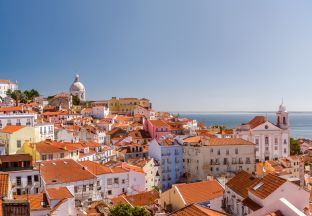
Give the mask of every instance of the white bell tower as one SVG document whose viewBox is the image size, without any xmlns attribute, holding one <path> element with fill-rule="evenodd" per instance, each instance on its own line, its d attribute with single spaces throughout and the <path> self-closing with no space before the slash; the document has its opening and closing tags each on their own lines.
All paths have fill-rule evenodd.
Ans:
<svg viewBox="0 0 312 216">
<path fill-rule="evenodd" d="M 282 99 L 282 103 L 279 107 L 279 109 L 277 113 L 276 114 L 277 119 L 276 124 L 279 127 L 283 129 L 288 129 L 289 125 L 289 122 L 288 113 L 286 109 L 286 106 L 284 106 L 283 101 Z"/>
</svg>

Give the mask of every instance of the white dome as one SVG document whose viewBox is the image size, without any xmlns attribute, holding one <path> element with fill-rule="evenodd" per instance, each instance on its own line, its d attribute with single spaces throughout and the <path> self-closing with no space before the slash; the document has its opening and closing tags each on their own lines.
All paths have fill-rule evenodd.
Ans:
<svg viewBox="0 0 312 216">
<path fill-rule="evenodd" d="M 283 105 L 283 102 L 279 107 L 279 112 L 287 112 L 286 108 L 287 107 Z"/>
<path fill-rule="evenodd" d="M 76 75 L 75 79 L 73 83 L 70 88 L 70 92 L 84 92 L 85 90 L 85 89 L 84 85 L 80 82 L 79 77 L 79 75 Z"/>
</svg>

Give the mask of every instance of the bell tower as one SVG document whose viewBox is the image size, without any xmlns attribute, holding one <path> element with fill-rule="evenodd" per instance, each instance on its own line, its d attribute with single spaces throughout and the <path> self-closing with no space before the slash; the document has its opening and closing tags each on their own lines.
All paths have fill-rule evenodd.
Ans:
<svg viewBox="0 0 312 216">
<path fill-rule="evenodd" d="M 281 128 L 284 129 L 288 129 L 289 125 L 289 122 L 288 113 L 286 109 L 286 105 L 285 107 L 282 100 L 282 104 L 279 107 L 279 109 L 277 113 L 276 114 L 277 122 L 276 120 L 276 125 Z"/>
</svg>

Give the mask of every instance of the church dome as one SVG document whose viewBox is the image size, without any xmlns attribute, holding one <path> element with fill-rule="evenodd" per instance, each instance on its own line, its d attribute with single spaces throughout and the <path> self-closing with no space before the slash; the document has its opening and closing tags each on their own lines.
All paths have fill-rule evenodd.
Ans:
<svg viewBox="0 0 312 216">
<path fill-rule="evenodd" d="M 286 107 L 287 106 L 284 106 L 283 102 L 279 107 L 279 112 L 287 112 Z"/>
<path fill-rule="evenodd" d="M 75 79 L 70 88 L 70 92 L 84 92 L 85 90 L 85 89 L 84 85 L 80 82 L 79 75 L 76 75 Z"/>
</svg>

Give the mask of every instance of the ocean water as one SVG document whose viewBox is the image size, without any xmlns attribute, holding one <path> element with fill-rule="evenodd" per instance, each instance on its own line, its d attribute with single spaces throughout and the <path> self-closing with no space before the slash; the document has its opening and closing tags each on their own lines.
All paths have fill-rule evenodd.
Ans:
<svg viewBox="0 0 312 216">
<path fill-rule="evenodd" d="M 254 117 L 258 115 L 262 115 L 267 116 L 269 120 L 273 123 L 277 122 L 276 121 L 275 113 L 247 112 L 240 112 L 208 113 L 193 113 L 179 113 L 180 116 L 188 118 L 195 119 L 199 122 L 204 122 L 207 126 L 218 125 L 223 125 L 229 128 L 234 128 L 242 123 L 246 123 Z M 312 112 L 289 112 L 289 121 L 290 127 L 291 137 L 298 138 L 307 138 L 312 139 Z"/>
</svg>

